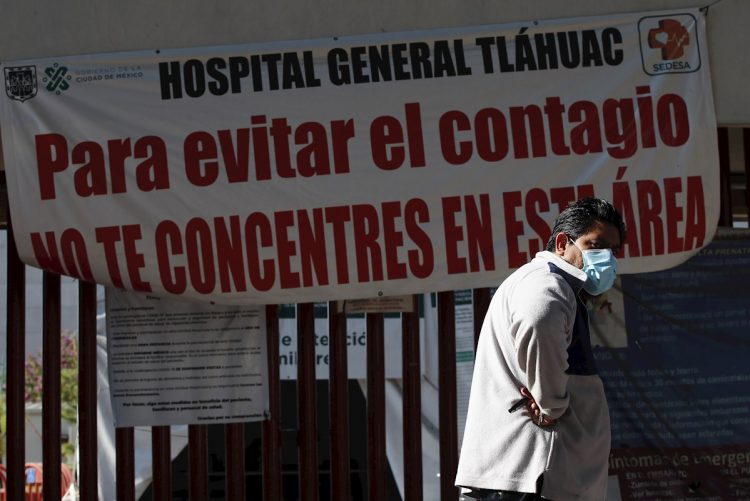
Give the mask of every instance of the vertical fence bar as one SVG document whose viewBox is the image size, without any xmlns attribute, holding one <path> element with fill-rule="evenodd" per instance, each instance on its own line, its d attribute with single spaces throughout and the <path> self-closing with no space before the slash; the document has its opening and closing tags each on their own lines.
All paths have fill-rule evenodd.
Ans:
<svg viewBox="0 0 750 501">
<path fill-rule="evenodd" d="M 385 379 L 384 356 L 384 319 L 382 313 L 368 313 L 366 317 L 367 336 L 367 422 L 368 446 L 367 450 L 368 466 L 368 499 L 375 500 L 386 500 L 387 472 L 385 426 Z"/>
<path fill-rule="evenodd" d="M 25 265 L 20 261 L 14 239 L 11 220 L 9 216 L 7 238 L 8 247 L 7 254 L 7 328 L 6 332 L 7 340 L 6 349 L 7 355 L 6 378 L 6 399 L 7 481 L 6 493 L 8 501 L 24 501 L 25 427 L 24 423 L 25 405 L 25 300 Z"/>
<path fill-rule="evenodd" d="M 189 492 L 191 501 L 204 501 L 208 499 L 207 444 L 207 427 L 204 425 L 188 425 L 188 448 L 189 470 Z"/>
<path fill-rule="evenodd" d="M 330 355 L 330 363 L 329 384 L 330 394 L 329 405 L 331 448 L 331 499 L 336 500 L 345 500 L 350 499 L 350 443 L 348 377 L 347 328 L 346 312 L 337 312 L 336 302 L 330 302 L 328 308 Z"/>
<path fill-rule="evenodd" d="M 731 180 L 728 129 L 725 127 L 718 127 L 718 134 L 719 159 L 720 175 L 720 211 L 719 226 L 732 227 Z"/>
<path fill-rule="evenodd" d="M 743 128 L 743 143 L 744 157 L 745 179 L 745 207 L 747 214 L 747 221 L 750 226 L 750 128 Z"/>
<path fill-rule="evenodd" d="M 262 474 L 263 490 L 263 500 L 268 501 L 277 501 L 282 498 L 281 475 L 281 438 L 280 415 L 281 406 L 280 393 L 279 348 L 279 330 L 278 305 L 266 305 L 266 319 L 269 401 L 269 410 L 270 416 L 262 423 L 262 436 L 263 450 L 262 454 L 263 468 Z"/>
<path fill-rule="evenodd" d="M 419 316 L 417 310 L 417 296 L 413 296 L 413 312 L 402 314 L 402 369 L 403 391 L 403 429 L 404 467 L 404 501 L 421 501 L 423 497 L 421 422 L 421 378 L 419 324 Z"/>
<path fill-rule="evenodd" d="M 491 300 L 490 288 L 478 288 L 473 290 L 473 315 L 474 337 L 474 348 L 475 354 L 482 325 Z"/>
<path fill-rule="evenodd" d="M 317 501 L 319 494 L 317 440 L 316 382 L 315 375 L 316 366 L 315 355 L 314 309 L 313 303 L 301 303 L 297 305 L 298 359 L 297 388 L 298 396 L 298 415 L 299 473 L 300 501 Z"/>
<path fill-rule="evenodd" d="M 60 275 L 49 272 L 43 272 L 43 318 L 42 322 L 43 346 L 42 392 L 43 452 L 43 474 L 44 496 L 48 499 L 58 499 L 62 498 L 61 487 L 61 378 L 61 307 Z"/>
<path fill-rule="evenodd" d="M 454 484 L 458 456 L 457 431 L 457 407 L 456 366 L 455 353 L 456 349 L 455 330 L 455 308 L 454 293 L 450 291 L 438 293 L 438 357 L 440 369 L 439 374 L 439 405 L 440 481 L 441 501 L 458 500 L 458 491 Z"/>
<path fill-rule="evenodd" d="M 81 501 L 98 500 L 97 463 L 98 454 L 97 439 L 97 400 L 96 383 L 96 284 L 79 281 L 79 372 L 78 376 L 79 394 L 78 410 L 79 416 L 79 484 Z"/>
<path fill-rule="evenodd" d="M 245 442 L 244 423 L 233 423 L 225 425 L 225 449 L 226 471 L 226 499 L 230 500 L 235 499 L 240 500 L 245 498 L 245 466 L 244 455 Z"/>
<path fill-rule="evenodd" d="M 170 501 L 172 498 L 172 479 L 171 456 L 171 431 L 169 426 L 154 426 L 152 429 L 152 457 L 153 471 L 152 494 L 154 501 Z"/>
<path fill-rule="evenodd" d="M 131 426 L 130 427 L 117 428 L 115 432 L 116 450 L 116 492 L 118 501 L 135 501 L 135 476 L 134 472 L 135 468 L 134 449 L 134 430 Z"/>
</svg>

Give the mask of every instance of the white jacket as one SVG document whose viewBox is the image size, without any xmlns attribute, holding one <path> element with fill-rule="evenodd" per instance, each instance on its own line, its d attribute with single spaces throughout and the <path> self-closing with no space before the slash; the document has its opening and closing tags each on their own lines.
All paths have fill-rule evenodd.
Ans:
<svg viewBox="0 0 750 501">
<path fill-rule="evenodd" d="M 578 294 L 586 278 L 585 273 L 550 252 L 543 251 L 505 280 L 494 295 L 483 324 L 478 344 L 467 417 L 456 481 L 457 486 L 536 493 L 536 481 L 543 472 L 542 496 L 557 501 L 580 500 L 602 501 L 605 497 L 610 446 L 609 415 L 602 383 L 597 374 L 590 343 L 587 312 Z M 532 422 L 524 407 L 512 414 L 507 411 L 520 397 L 519 389 L 524 386 L 529 389 L 546 417 L 558 420 L 550 427 L 539 427 Z"/>
</svg>

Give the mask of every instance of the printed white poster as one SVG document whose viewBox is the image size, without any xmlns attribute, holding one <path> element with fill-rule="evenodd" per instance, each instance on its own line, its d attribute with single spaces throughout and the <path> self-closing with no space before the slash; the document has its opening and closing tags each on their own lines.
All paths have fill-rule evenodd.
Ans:
<svg viewBox="0 0 750 501">
<path fill-rule="evenodd" d="M 366 318 L 364 314 L 348 315 L 346 323 L 347 367 L 347 379 L 367 379 L 367 333 Z M 298 351 L 297 320 L 292 307 L 282 308 L 279 321 L 279 347 L 280 379 L 297 379 Z M 402 374 L 402 322 L 400 316 L 384 314 L 383 324 L 384 352 L 384 366 L 386 378 L 400 378 Z M 331 365 L 329 323 L 326 305 L 317 305 L 314 323 L 315 345 L 316 379 L 328 379 Z"/>
<path fill-rule="evenodd" d="M 268 418 L 268 399 L 265 309 L 253 306 L 223 306 L 194 302 L 181 302 L 109 288 L 106 295 L 108 367 L 114 422 L 116 427 L 224 423 L 262 420 Z"/>
</svg>

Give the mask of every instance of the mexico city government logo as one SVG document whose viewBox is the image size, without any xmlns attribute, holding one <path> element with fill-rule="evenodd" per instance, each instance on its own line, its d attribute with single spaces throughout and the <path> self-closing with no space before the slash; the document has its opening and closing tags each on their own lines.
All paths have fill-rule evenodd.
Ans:
<svg viewBox="0 0 750 501">
<path fill-rule="evenodd" d="M 657 75 L 669 73 L 688 73 L 697 71 L 701 67 L 700 50 L 697 29 L 697 23 L 695 17 L 690 14 L 675 14 L 668 16 L 651 16 L 642 18 L 638 23 L 641 53 L 644 71 L 650 75 Z"/>
<path fill-rule="evenodd" d="M 19 66 L 15 67 L 8 67 L 4 68 L 6 95 L 11 99 L 23 102 L 36 96 L 37 92 L 37 79 L 35 66 Z"/>
<path fill-rule="evenodd" d="M 68 74 L 68 68 L 64 66 L 60 66 L 58 63 L 54 63 L 51 67 L 47 67 L 44 72 L 43 83 L 46 84 L 45 88 L 49 91 L 59 95 L 70 87 L 69 81 L 71 80 L 71 75 Z"/>
</svg>

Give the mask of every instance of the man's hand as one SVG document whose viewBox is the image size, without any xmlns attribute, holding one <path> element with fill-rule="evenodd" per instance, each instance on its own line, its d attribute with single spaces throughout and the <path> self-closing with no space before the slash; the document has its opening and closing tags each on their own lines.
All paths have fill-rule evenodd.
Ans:
<svg viewBox="0 0 750 501">
<path fill-rule="evenodd" d="M 541 410 L 530 392 L 526 387 L 522 387 L 520 390 L 521 395 L 527 399 L 526 408 L 533 423 L 541 427 L 545 427 L 553 425 L 557 422 L 555 419 L 545 417 L 541 412 Z"/>
</svg>

